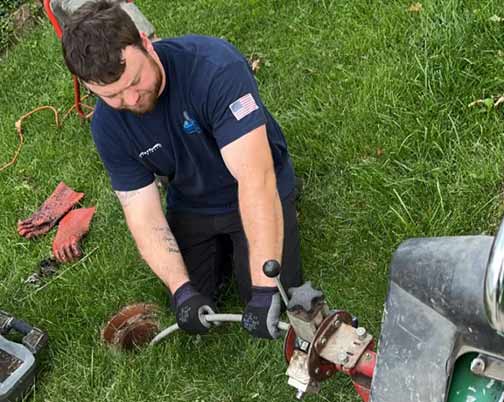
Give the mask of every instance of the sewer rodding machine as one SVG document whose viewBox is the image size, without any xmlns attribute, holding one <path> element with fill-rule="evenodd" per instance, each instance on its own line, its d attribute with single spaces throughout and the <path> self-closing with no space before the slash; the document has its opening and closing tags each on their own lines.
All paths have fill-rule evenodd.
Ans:
<svg viewBox="0 0 504 402">
<path fill-rule="evenodd" d="M 392 256 L 388 294 L 385 302 L 381 333 L 378 340 L 357 322 L 350 312 L 332 309 L 327 303 L 321 291 L 314 289 L 309 282 L 286 293 L 279 282 L 280 265 L 275 261 L 268 261 L 264 266 L 265 275 L 275 278 L 287 310 L 288 323 L 280 323 L 280 328 L 286 331 L 283 352 L 287 365 L 286 380 L 293 389 L 293 398 L 302 399 L 306 396 L 320 392 L 330 401 L 330 395 L 324 394 L 323 384 L 337 375 L 349 375 L 357 393 L 363 401 L 382 402 L 504 402 L 504 221 L 500 226 L 495 237 L 482 235 L 409 239 L 401 244 Z M 26 324 L 17 325 L 26 334 L 30 334 L 37 346 L 18 348 L 4 337 L 8 326 L 4 320 L 4 330 L 0 324 L 0 402 L 17 400 L 32 382 L 35 352 L 43 346 L 47 338 L 43 332 Z M 152 333 L 154 318 L 148 314 L 146 319 L 135 320 L 132 316 L 123 316 L 122 322 L 114 321 L 114 329 L 123 328 L 123 337 L 130 346 L 148 342 L 153 346 L 178 329 L 176 324 L 150 337 L 137 329 L 148 328 Z M 241 316 L 237 314 L 205 314 L 203 319 L 210 325 L 230 321 L 240 321 Z M 133 331 L 124 331 L 124 322 L 133 324 Z M 141 312 L 135 310 L 136 317 L 142 317 Z M 23 368 L 26 374 L 22 375 L 17 371 Z"/>
<path fill-rule="evenodd" d="M 301 399 L 310 394 L 324 392 L 322 385 L 336 375 L 349 375 L 356 391 L 363 401 L 382 402 L 504 402 L 504 224 L 503 220 L 495 237 L 483 235 L 410 239 L 402 243 L 394 253 L 390 266 L 389 290 L 385 304 L 381 332 L 376 353 L 376 339 L 364 328 L 359 326 L 350 312 L 331 309 L 321 292 L 313 288 L 309 282 L 286 293 L 278 280 L 280 265 L 273 261 L 266 263 L 264 269 L 266 276 L 277 278 L 277 285 L 287 308 L 288 325 L 286 329 L 283 352 L 287 365 L 286 376 L 296 398 Z M 156 344 L 174 330 L 177 325 L 157 335 L 150 344 Z M 220 321 L 220 316 L 208 317 L 209 321 Z M 238 322 L 240 316 L 229 319 Z"/>
</svg>

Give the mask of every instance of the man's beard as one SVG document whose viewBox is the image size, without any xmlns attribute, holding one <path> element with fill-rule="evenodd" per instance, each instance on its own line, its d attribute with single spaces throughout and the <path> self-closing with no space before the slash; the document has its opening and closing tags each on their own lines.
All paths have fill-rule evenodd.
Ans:
<svg viewBox="0 0 504 402">
<path fill-rule="evenodd" d="M 148 54 L 148 61 L 151 65 L 154 71 L 155 77 L 154 83 L 154 87 L 150 90 L 144 91 L 140 93 L 139 102 L 138 100 L 139 105 L 133 108 L 129 107 L 123 108 L 123 110 L 128 110 L 135 114 L 140 115 L 151 112 L 155 109 L 159 96 L 159 92 L 162 82 L 162 77 L 161 72 L 159 67 L 152 57 Z"/>
</svg>

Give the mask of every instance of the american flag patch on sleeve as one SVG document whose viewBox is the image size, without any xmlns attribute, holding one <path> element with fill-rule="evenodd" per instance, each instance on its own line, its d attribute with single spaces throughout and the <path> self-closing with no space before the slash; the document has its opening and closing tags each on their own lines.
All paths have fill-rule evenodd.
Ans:
<svg viewBox="0 0 504 402">
<path fill-rule="evenodd" d="M 234 116 L 238 121 L 240 120 L 254 111 L 258 109 L 258 107 L 251 93 L 248 93 L 232 103 L 229 107 Z"/>
</svg>

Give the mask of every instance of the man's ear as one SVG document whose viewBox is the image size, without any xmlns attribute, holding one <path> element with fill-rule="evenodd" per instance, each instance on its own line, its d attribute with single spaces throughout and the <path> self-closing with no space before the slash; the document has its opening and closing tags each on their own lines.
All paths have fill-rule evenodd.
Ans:
<svg viewBox="0 0 504 402">
<path fill-rule="evenodd" d="M 142 44 L 145 49 L 150 53 L 150 52 L 154 51 L 151 40 L 149 38 L 145 32 L 139 32 L 140 36 L 142 40 Z"/>
<path fill-rule="evenodd" d="M 79 81 L 81 85 L 82 85 L 88 90 L 92 92 L 93 91 L 89 88 L 89 84 L 81 79 L 79 77 Z"/>
</svg>

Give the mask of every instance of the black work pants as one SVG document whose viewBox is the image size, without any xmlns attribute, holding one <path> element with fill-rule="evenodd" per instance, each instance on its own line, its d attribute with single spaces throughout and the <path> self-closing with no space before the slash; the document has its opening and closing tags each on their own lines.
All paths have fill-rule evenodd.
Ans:
<svg viewBox="0 0 504 402">
<path fill-rule="evenodd" d="M 244 304 L 251 298 L 251 278 L 249 268 L 249 254 L 247 241 L 238 211 L 220 215 L 203 215 L 184 212 L 167 211 L 167 219 L 170 227 L 177 241 L 186 266 L 191 283 L 199 292 L 216 300 L 220 286 L 230 274 L 231 268 L 237 281 L 240 298 Z M 300 244 L 295 203 L 297 191 L 293 191 L 282 203 L 284 223 L 284 239 L 282 265 L 280 279 L 285 289 L 295 286 L 300 286 L 302 282 L 302 274 L 300 256 Z"/>
</svg>

